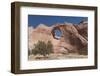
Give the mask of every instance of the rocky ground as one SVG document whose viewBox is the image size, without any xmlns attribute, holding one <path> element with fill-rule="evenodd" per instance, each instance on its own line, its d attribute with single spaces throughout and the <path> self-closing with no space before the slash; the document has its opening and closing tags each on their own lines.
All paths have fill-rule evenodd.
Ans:
<svg viewBox="0 0 100 76">
<path fill-rule="evenodd" d="M 48 60 L 61 59 L 74 59 L 87 58 L 89 56 L 85 55 L 82 55 L 70 53 L 71 54 L 51 54 L 45 57 L 44 57 L 41 55 L 30 55 L 28 59 L 30 60 L 28 61 L 39 60 Z"/>
</svg>

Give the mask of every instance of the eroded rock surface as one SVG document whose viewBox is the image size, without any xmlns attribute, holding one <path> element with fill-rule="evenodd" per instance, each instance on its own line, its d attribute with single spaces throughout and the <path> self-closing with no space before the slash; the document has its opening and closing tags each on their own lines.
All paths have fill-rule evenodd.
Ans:
<svg viewBox="0 0 100 76">
<path fill-rule="evenodd" d="M 87 48 L 88 42 L 88 36 L 87 32 L 88 30 L 88 26 L 87 22 L 84 22 L 84 21 L 79 24 L 77 25 L 71 23 L 57 24 L 54 25 L 50 27 L 46 26 L 48 25 L 41 24 L 37 27 L 35 28 L 29 27 L 29 39 L 28 37 L 29 41 L 29 48 L 30 50 L 35 47 L 33 45 L 39 41 L 37 40 L 40 40 L 46 42 L 50 40 L 51 41 L 53 45 L 53 49 L 54 53 L 60 53 L 64 54 L 73 53 L 77 53 L 82 49 L 85 47 Z M 57 38 L 55 34 L 55 30 L 60 30 L 61 32 L 62 33 L 60 38 Z"/>
</svg>

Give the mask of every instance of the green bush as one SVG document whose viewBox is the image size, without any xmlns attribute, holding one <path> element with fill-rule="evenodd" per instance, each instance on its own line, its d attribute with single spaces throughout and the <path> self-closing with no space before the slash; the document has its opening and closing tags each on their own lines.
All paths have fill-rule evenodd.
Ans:
<svg viewBox="0 0 100 76">
<path fill-rule="evenodd" d="M 88 55 L 88 50 L 87 46 L 83 48 L 79 51 L 79 54 L 84 55 Z"/>
<path fill-rule="evenodd" d="M 52 41 L 48 41 L 46 46 L 47 50 L 47 54 L 53 53 L 53 46 L 51 42 Z"/>
<path fill-rule="evenodd" d="M 32 54 L 36 55 L 39 54 L 45 56 L 46 56 L 53 52 L 52 50 L 53 46 L 51 42 L 52 41 L 49 41 L 46 43 L 42 41 L 38 41 L 38 43 L 33 45 L 35 46 L 33 50 L 32 49 Z"/>
</svg>

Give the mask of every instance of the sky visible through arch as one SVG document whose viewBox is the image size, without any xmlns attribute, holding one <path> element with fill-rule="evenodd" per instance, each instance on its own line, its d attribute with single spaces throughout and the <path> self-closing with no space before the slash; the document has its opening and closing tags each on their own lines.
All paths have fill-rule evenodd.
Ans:
<svg viewBox="0 0 100 76">
<path fill-rule="evenodd" d="M 69 23 L 78 24 L 83 20 L 88 20 L 88 18 L 86 17 L 82 17 L 68 16 L 53 16 L 47 15 L 49 16 L 45 15 L 28 15 L 28 26 L 31 26 L 35 28 L 40 24 L 44 24 L 48 26 L 51 26 L 57 23 L 63 23 L 68 22 Z M 61 35 L 59 31 L 57 31 L 57 35 L 60 36 Z"/>
</svg>

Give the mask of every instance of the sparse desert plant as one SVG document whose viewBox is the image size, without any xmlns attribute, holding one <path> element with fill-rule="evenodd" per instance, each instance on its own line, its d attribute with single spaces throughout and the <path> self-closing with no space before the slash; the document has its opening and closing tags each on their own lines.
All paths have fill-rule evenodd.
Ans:
<svg viewBox="0 0 100 76">
<path fill-rule="evenodd" d="M 52 41 L 48 41 L 46 44 L 44 41 L 38 41 L 38 43 L 36 44 L 34 44 L 34 49 L 32 51 L 33 54 L 35 55 L 39 54 L 44 56 L 45 57 L 51 53 L 52 53 L 52 50 L 53 46 L 51 42 Z"/>
<path fill-rule="evenodd" d="M 48 41 L 46 46 L 47 50 L 47 54 L 53 53 L 53 46 L 51 42 L 52 41 Z"/>
<path fill-rule="evenodd" d="M 88 50 L 87 46 L 83 48 L 79 51 L 79 54 L 84 55 L 88 55 Z"/>
</svg>

